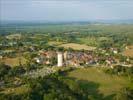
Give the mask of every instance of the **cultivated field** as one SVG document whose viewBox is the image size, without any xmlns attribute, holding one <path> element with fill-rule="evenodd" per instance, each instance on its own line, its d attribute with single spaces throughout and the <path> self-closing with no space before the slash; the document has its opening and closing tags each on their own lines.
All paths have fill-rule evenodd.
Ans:
<svg viewBox="0 0 133 100">
<path fill-rule="evenodd" d="M 83 50 L 81 49 L 88 50 L 93 50 L 97 48 L 95 47 L 89 46 L 81 44 L 71 43 L 66 43 L 68 44 L 64 44 L 60 45 L 60 47 L 69 48 L 71 48 L 75 50 Z"/>
<path fill-rule="evenodd" d="M 2 63 L 3 62 L 7 65 L 12 66 L 10 67 L 19 66 L 20 62 L 23 66 L 23 64 L 26 64 L 26 59 L 23 57 L 17 57 L 13 58 L 6 58 L 2 59 Z"/>
</svg>

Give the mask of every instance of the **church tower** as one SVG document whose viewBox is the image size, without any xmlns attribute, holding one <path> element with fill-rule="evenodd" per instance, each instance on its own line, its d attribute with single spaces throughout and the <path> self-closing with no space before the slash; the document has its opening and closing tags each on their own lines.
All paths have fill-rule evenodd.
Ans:
<svg viewBox="0 0 133 100">
<path fill-rule="evenodd" d="M 64 66 L 63 65 L 63 56 L 62 52 L 57 52 L 57 56 L 58 62 L 57 66 L 60 67 Z"/>
</svg>

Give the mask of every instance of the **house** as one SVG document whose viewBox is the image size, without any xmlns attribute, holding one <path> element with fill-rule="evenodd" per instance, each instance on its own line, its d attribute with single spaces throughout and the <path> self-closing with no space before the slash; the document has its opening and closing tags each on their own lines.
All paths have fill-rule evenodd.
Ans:
<svg viewBox="0 0 133 100">
<path fill-rule="evenodd" d="M 3 59 L 3 57 L 4 56 L 0 55 L 0 59 Z"/>
</svg>

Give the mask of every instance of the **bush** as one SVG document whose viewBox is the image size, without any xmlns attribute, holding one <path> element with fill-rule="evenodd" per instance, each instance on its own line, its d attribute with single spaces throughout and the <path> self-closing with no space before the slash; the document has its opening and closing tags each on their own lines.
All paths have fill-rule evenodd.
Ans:
<svg viewBox="0 0 133 100">
<path fill-rule="evenodd" d="M 132 89 L 128 87 L 129 88 L 124 88 L 117 94 L 116 95 L 114 98 L 114 100 L 133 100 L 133 89 Z"/>
<path fill-rule="evenodd" d="M 11 69 L 11 67 L 2 63 L 0 65 L 0 79 L 4 77 L 4 76 L 8 74 Z"/>
</svg>

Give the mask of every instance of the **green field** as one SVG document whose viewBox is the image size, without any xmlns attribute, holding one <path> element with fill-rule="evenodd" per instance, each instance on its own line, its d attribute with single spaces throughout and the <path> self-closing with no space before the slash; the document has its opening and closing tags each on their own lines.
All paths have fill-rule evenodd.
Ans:
<svg viewBox="0 0 133 100">
<path fill-rule="evenodd" d="M 84 44 L 92 46 L 90 45 L 94 46 L 97 46 L 98 44 L 98 40 L 97 42 L 96 38 L 92 37 L 88 37 L 84 38 L 77 38 L 78 41 L 80 41 L 80 43 Z"/>
<path fill-rule="evenodd" d="M 119 76 L 106 74 L 101 70 L 97 68 L 91 67 L 92 68 L 79 69 L 73 70 L 75 71 L 68 72 L 68 76 L 72 78 L 76 78 L 76 79 L 81 81 L 81 87 L 82 87 L 90 92 L 90 94 L 92 94 L 94 96 L 99 96 L 99 94 L 102 94 L 104 96 L 108 96 L 115 95 L 117 93 L 123 88 L 129 85 L 130 84 L 129 80 L 125 77 L 121 77 Z"/>
<path fill-rule="evenodd" d="M 1 92 L 0 93 L 9 94 L 13 93 L 14 94 L 20 94 L 27 93 L 29 90 L 30 89 L 26 86 L 19 86 L 21 87 L 10 88 L 6 88 Z"/>
</svg>

